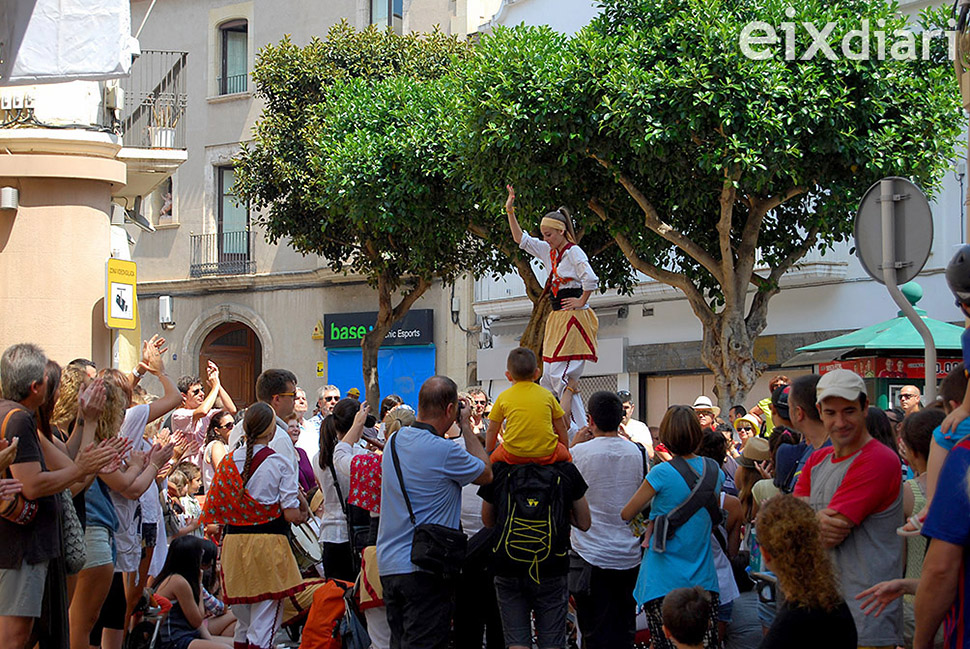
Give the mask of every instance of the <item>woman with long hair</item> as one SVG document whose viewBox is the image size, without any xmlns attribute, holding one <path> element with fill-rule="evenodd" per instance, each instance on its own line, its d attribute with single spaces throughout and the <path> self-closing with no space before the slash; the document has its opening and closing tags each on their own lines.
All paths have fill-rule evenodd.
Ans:
<svg viewBox="0 0 970 649">
<path fill-rule="evenodd" d="M 829 556 L 821 542 L 818 523 L 814 510 L 807 504 L 790 495 L 782 495 L 765 502 L 757 518 L 758 536 L 763 558 L 776 576 L 785 599 L 763 641 L 761 649 L 790 649 L 826 647 L 826 649 L 854 649 L 857 645 L 856 627 L 848 607 L 842 596 Z"/>
<path fill-rule="evenodd" d="M 229 644 L 229 638 L 218 641 L 214 641 L 203 624 L 205 613 L 202 595 L 202 574 L 203 543 L 200 537 L 185 536 L 175 539 L 170 545 L 164 566 L 156 581 L 155 593 L 170 600 L 173 605 L 159 628 L 159 649 L 225 649 Z"/>
<path fill-rule="evenodd" d="M 210 486 L 216 469 L 228 453 L 228 440 L 235 423 L 233 415 L 226 410 L 219 410 L 211 417 L 204 441 L 202 474 L 203 478 L 203 488 L 207 492 Z"/>
<path fill-rule="evenodd" d="M 541 239 L 537 239 L 522 230 L 514 213 L 515 192 L 512 185 L 507 185 L 508 197 L 505 205 L 512 237 L 519 247 L 542 262 L 549 274 L 544 294 L 548 294 L 553 310 L 546 320 L 542 351 L 543 371 L 540 383 L 560 399 L 570 379 L 578 379 L 582 376 L 587 359 L 596 363 L 598 320 L 594 312 L 586 303 L 598 286 L 598 279 L 591 267 L 587 255 L 579 246 L 569 211 L 564 206 L 546 214 L 540 222 Z M 587 423 L 582 399 L 573 399 L 571 405 L 571 418 L 573 423 L 581 427 Z"/>
<path fill-rule="evenodd" d="M 137 591 L 143 534 L 142 521 L 154 513 L 156 529 L 160 511 L 155 511 L 158 494 L 156 480 L 159 470 L 172 457 L 173 445 L 156 446 L 144 439 L 146 422 L 159 418 L 174 407 L 180 397 L 174 383 L 164 372 L 164 364 L 156 347 L 146 342 L 142 350 L 149 348 L 140 366 L 157 377 L 165 388 L 164 396 L 150 404 L 132 405 L 133 391 L 130 376 L 114 369 L 101 370 L 100 377 L 105 390 L 105 404 L 95 432 L 95 441 L 119 438 L 119 442 L 132 449 L 123 466 L 113 472 L 101 474 L 85 492 L 86 527 L 85 531 L 86 565 L 79 575 L 76 595 L 71 602 L 71 649 L 80 649 L 101 640 L 97 633 L 90 637 L 104 607 L 105 613 L 100 620 L 106 629 L 104 639 L 106 647 L 120 647 L 127 615 L 140 595 Z M 142 519 L 136 516 L 141 503 Z"/>
<path fill-rule="evenodd" d="M 362 404 L 352 398 L 345 398 L 338 402 L 321 424 L 319 451 L 312 464 L 324 498 L 321 518 L 320 537 L 322 547 L 324 571 L 327 578 L 355 581 L 356 575 L 354 553 L 364 549 L 352 547 L 347 515 L 351 507 L 346 501 L 350 491 L 350 473 L 353 456 L 368 452 L 355 446 L 362 433 L 369 409 L 366 403 Z"/>
<path fill-rule="evenodd" d="M 644 555 L 634 594 L 637 604 L 644 607 L 655 649 L 674 649 L 663 633 L 662 603 L 666 594 L 677 588 L 699 586 L 711 593 L 712 617 L 705 638 L 705 647 L 718 647 L 717 617 L 719 584 L 711 546 L 713 528 L 711 517 L 706 508 L 701 506 L 686 522 L 664 538 L 652 533 L 649 546 Z M 673 457 L 671 461 L 656 466 L 647 475 L 639 489 L 621 511 L 622 520 L 630 521 L 639 515 L 647 505 L 651 505 L 650 518 L 651 524 L 660 516 L 665 517 L 690 497 L 691 491 L 677 467 L 685 466 L 698 475 L 713 471 L 716 477 L 715 494 L 719 494 L 725 478 L 716 461 L 696 455 L 696 451 L 702 442 L 703 433 L 695 410 L 689 406 L 675 405 L 668 409 L 661 423 L 659 437 Z M 657 546 L 665 540 L 665 549 Z"/>
<path fill-rule="evenodd" d="M 305 521 L 308 514 L 300 496 L 295 465 L 267 445 L 276 433 L 276 414 L 267 403 L 257 402 L 248 408 L 244 419 L 245 447 L 234 450 L 218 467 L 205 502 L 202 523 L 224 525 L 222 558 L 224 602 L 230 605 L 238 620 L 234 636 L 235 645 L 259 649 L 269 649 L 282 620 L 283 600 L 306 588 L 288 541 L 289 525 Z"/>
</svg>

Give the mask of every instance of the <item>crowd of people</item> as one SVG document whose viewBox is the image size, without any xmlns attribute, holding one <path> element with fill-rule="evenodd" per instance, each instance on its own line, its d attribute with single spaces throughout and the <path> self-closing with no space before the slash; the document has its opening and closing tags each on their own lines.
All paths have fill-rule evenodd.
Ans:
<svg viewBox="0 0 970 649">
<path fill-rule="evenodd" d="M 313 649 L 311 638 L 351 632 L 352 623 L 321 628 L 316 603 L 334 585 L 349 589 L 372 648 L 626 648 L 965 647 L 970 572 L 970 386 L 963 363 L 946 375 L 936 402 L 923 405 L 917 386 L 902 386 L 899 409 L 872 407 L 865 379 L 847 369 L 770 380 L 770 395 L 749 411 L 737 404 L 725 416 L 707 395 L 668 408 L 656 430 L 636 420 L 630 392 L 594 392 L 583 404 L 577 375 L 562 373 L 559 395 L 539 383 L 540 361 L 530 349 L 516 348 L 507 355 L 508 388 L 491 400 L 479 386 L 461 392 L 450 378 L 436 375 L 421 385 L 416 411 L 395 395 L 386 396 L 375 414 L 356 389 L 321 386 L 313 408 L 292 371 L 267 369 L 255 381 L 256 402 L 241 411 L 222 385 L 218 366 L 207 361 L 204 377 L 169 378 L 164 367 L 165 340 L 156 336 L 144 342 L 139 365 L 127 373 L 78 358 L 61 367 L 33 343 L 11 345 L 0 355 L 0 648 L 115 649 L 152 645 L 162 649 L 269 649 L 284 627 Z M 970 246 L 946 270 L 962 312 L 970 314 Z M 147 373 L 158 379 L 162 395 L 149 395 L 139 384 Z"/>
</svg>

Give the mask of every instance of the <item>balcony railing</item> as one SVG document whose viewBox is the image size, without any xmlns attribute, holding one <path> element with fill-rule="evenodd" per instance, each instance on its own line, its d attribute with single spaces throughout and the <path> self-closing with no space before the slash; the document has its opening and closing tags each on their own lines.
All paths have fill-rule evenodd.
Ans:
<svg viewBox="0 0 970 649">
<path fill-rule="evenodd" d="M 129 77 L 120 80 L 125 99 L 121 118 L 124 146 L 141 148 L 186 149 L 186 143 L 184 114 L 188 98 L 185 91 L 188 53 L 179 51 L 145 50 L 132 64 Z"/>
<path fill-rule="evenodd" d="M 239 275 L 256 273 L 254 254 L 255 233 L 251 231 L 230 231 L 216 234 L 191 235 L 190 277 L 199 277 L 223 275 Z"/>
<path fill-rule="evenodd" d="M 232 75 L 218 78 L 219 87 L 221 95 L 232 94 L 246 92 L 248 88 L 248 73 Z"/>
</svg>

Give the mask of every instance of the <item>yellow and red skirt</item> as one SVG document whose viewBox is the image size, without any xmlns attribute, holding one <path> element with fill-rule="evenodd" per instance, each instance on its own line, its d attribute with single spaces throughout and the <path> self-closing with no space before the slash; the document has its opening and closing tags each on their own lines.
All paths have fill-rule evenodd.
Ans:
<svg viewBox="0 0 970 649">
<path fill-rule="evenodd" d="M 245 533 L 245 528 L 236 528 L 233 533 L 227 533 L 224 539 L 221 558 L 224 599 L 227 604 L 250 604 L 263 601 L 285 599 L 302 591 L 309 585 L 302 577 L 286 535 L 277 533 Z"/>
<path fill-rule="evenodd" d="M 597 361 L 597 351 L 598 318 L 591 308 L 573 310 L 554 310 L 547 319 L 543 344 L 543 362 L 549 363 L 584 360 Z"/>
</svg>

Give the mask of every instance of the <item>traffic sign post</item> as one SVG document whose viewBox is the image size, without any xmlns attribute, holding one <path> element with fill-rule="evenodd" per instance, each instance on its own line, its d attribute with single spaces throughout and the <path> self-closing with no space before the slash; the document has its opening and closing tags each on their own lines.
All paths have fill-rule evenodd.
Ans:
<svg viewBox="0 0 970 649">
<path fill-rule="evenodd" d="M 136 266 L 135 262 L 112 258 L 108 258 L 106 266 L 105 297 L 105 323 L 108 328 L 133 330 L 137 328 Z"/>
<path fill-rule="evenodd" d="M 887 177 L 872 185 L 863 198 L 856 217 L 854 232 L 856 251 L 865 270 L 874 279 L 884 284 L 896 304 L 920 334 L 924 343 L 924 392 L 930 403 L 936 400 L 936 347 L 929 328 L 900 290 L 898 285 L 908 282 L 917 276 L 925 264 L 932 246 L 933 228 L 932 216 L 928 201 L 922 191 L 909 180 L 897 177 Z"/>
</svg>

